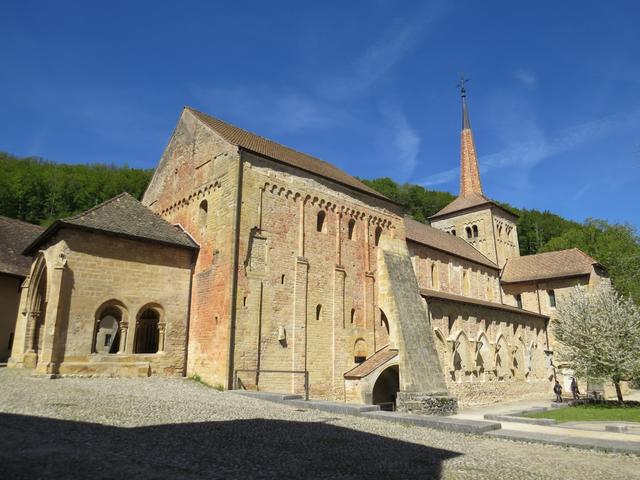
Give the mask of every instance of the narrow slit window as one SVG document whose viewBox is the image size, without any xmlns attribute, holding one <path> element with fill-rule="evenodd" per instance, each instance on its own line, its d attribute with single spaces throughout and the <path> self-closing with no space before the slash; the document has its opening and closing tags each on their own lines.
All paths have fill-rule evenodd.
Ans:
<svg viewBox="0 0 640 480">
<path fill-rule="evenodd" d="M 317 321 L 321 320 L 322 310 L 322 305 L 320 304 L 319 303 L 316 307 L 316 319 Z"/>
<path fill-rule="evenodd" d="M 317 231 L 322 233 L 325 231 L 324 226 L 325 228 L 325 223 L 326 213 L 323 211 L 319 211 L 317 217 Z"/>
<path fill-rule="evenodd" d="M 382 229 L 379 225 L 375 230 L 374 241 L 375 246 L 379 246 L 380 239 L 382 234 Z"/>
<path fill-rule="evenodd" d="M 198 221 L 199 227 L 202 229 L 206 229 L 207 224 L 208 208 L 208 204 L 207 200 L 203 200 L 200 204 L 199 206 Z"/>
<path fill-rule="evenodd" d="M 549 300 L 549 305 L 551 308 L 555 308 L 556 306 L 556 302 L 555 291 L 553 290 L 548 290 L 547 292 Z"/>
<path fill-rule="evenodd" d="M 516 294 L 515 297 L 516 303 L 518 308 L 522 309 L 523 307 L 522 298 L 521 294 Z"/>
<path fill-rule="evenodd" d="M 353 240 L 354 239 L 355 227 L 355 220 L 353 219 L 351 219 L 348 224 L 348 236 L 349 240 Z"/>
</svg>

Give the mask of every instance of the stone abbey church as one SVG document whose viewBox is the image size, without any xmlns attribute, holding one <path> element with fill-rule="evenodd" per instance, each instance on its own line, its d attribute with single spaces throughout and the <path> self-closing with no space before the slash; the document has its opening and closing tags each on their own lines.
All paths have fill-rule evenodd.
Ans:
<svg viewBox="0 0 640 480">
<path fill-rule="evenodd" d="M 367 403 L 425 412 L 455 410 L 455 402 L 465 405 L 548 394 L 555 374 L 562 380 L 563 364 L 553 357 L 554 339 L 548 323 L 566 294 L 575 284 L 592 285 L 605 277 L 602 266 L 578 249 L 520 257 L 515 214 L 487 198 L 483 192 L 464 92 L 459 195 L 425 224 L 407 218 L 400 206 L 333 165 L 264 138 L 190 108 L 184 109 L 141 202 L 125 193 L 76 216 L 57 221 L 44 231 L 9 219 L 0 221 L 0 278 L 4 301 L 1 347 L 10 367 L 31 368 L 46 375 L 170 376 L 199 375 L 205 382 L 235 388 L 302 394 L 307 389 L 311 398 Z"/>
</svg>

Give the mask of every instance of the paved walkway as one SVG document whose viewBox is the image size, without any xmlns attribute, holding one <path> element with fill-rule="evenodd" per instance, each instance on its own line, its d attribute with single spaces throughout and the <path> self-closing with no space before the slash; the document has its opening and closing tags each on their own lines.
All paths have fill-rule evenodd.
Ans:
<svg viewBox="0 0 640 480">
<path fill-rule="evenodd" d="M 640 453 L 640 430 L 633 428 L 625 432 L 611 432 L 603 430 L 605 424 L 621 424 L 615 421 L 607 422 L 596 422 L 601 426 L 596 428 L 593 422 L 583 422 L 561 423 L 549 426 L 507 421 L 499 417 L 502 427 L 500 431 L 491 432 L 486 434 L 517 440 L 554 443 L 563 444 L 570 444 L 582 448 L 590 448 L 609 449 L 613 451 L 624 451 Z M 496 416 L 511 416 L 522 411 L 538 408 L 552 408 L 553 402 L 549 399 L 538 399 L 503 403 L 485 406 L 468 408 L 453 416 L 455 418 L 471 420 L 485 420 L 485 415 Z M 640 391 L 635 391 L 625 397 L 625 399 L 632 400 L 640 399 Z"/>
</svg>

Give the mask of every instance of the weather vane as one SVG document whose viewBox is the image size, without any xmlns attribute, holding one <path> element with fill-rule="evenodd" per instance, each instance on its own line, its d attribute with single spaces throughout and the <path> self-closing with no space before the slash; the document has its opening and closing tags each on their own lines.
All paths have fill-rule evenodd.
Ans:
<svg viewBox="0 0 640 480">
<path fill-rule="evenodd" d="M 460 77 L 460 83 L 456 86 L 460 89 L 461 95 L 461 97 L 466 97 L 466 84 L 469 80 L 467 77 L 466 79 L 462 73 Z"/>
</svg>

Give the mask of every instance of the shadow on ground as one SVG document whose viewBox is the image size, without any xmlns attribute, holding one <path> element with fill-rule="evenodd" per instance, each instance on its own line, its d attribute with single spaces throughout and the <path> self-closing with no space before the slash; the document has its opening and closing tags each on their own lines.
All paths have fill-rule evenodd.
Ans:
<svg viewBox="0 0 640 480">
<path fill-rule="evenodd" d="M 460 455 L 456 452 L 418 445 L 319 422 L 294 422 L 262 419 L 164 425 L 126 428 L 21 415 L 0 414 L 0 477 L 9 479 L 60 478 L 89 478 L 93 479 L 122 478 L 150 479 L 154 478 L 297 478 L 332 478 L 349 479 L 372 478 L 389 479 L 412 478 L 440 478 L 443 461 Z"/>
</svg>

